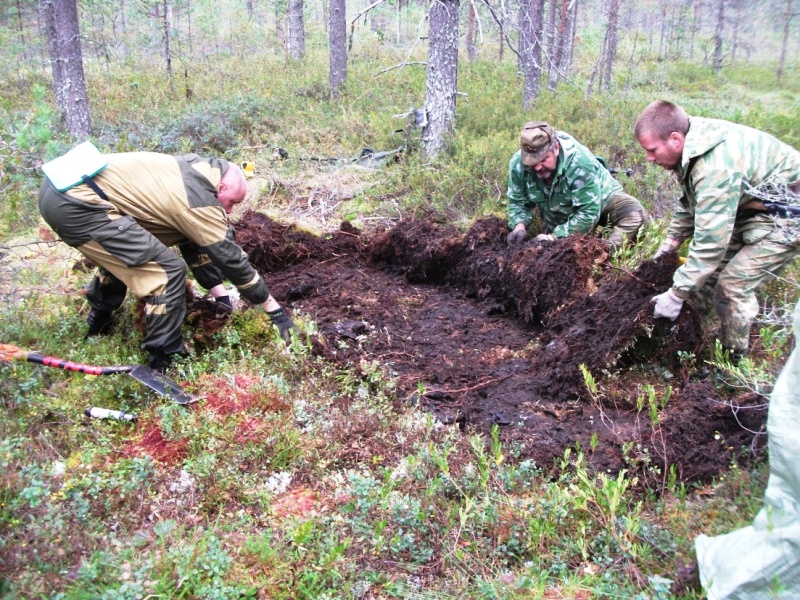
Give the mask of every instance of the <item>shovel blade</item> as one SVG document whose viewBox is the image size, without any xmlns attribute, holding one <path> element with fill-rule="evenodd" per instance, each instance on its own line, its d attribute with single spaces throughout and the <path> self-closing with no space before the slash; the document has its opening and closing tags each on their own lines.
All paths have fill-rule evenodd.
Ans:
<svg viewBox="0 0 800 600">
<path fill-rule="evenodd" d="M 187 392 L 177 383 L 173 381 L 151 368 L 143 365 L 139 365 L 132 369 L 128 374 L 154 391 L 160 394 L 171 398 L 181 405 L 195 402 L 200 399 L 192 395 Z"/>
</svg>

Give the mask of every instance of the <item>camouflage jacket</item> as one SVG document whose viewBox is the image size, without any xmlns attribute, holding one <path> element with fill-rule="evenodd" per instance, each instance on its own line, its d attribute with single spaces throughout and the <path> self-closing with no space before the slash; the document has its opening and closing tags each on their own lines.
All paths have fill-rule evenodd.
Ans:
<svg viewBox="0 0 800 600">
<path fill-rule="evenodd" d="M 521 222 L 527 226 L 531 223 L 533 208 L 538 206 L 543 223 L 559 239 L 574 233 L 588 233 L 597 225 L 603 208 L 609 197 L 622 191 L 622 187 L 604 166 L 588 149 L 566 133 L 560 131 L 556 134 L 561 148 L 552 184 L 549 188 L 535 172 L 521 162 L 521 152 L 517 151 L 510 160 L 508 188 L 508 223 L 510 228 Z"/>
<path fill-rule="evenodd" d="M 234 232 L 228 223 L 224 208 L 217 198 L 217 189 L 228 162 L 223 159 L 204 159 L 194 154 L 177 156 L 148 152 L 107 154 L 108 165 L 92 179 L 108 195 L 108 201 L 101 199 L 86 183 L 73 187 L 66 193 L 71 197 L 106 211 L 110 218 L 129 216 L 167 246 L 192 241 L 200 248 L 201 260 L 211 261 L 237 288 L 243 297 L 255 304 L 266 301 L 269 293 L 265 282 L 250 264 L 247 255 L 236 242 Z"/>
<path fill-rule="evenodd" d="M 747 243 L 747 232 L 752 231 L 751 239 L 757 239 L 756 230 L 774 226 L 772 217 L 739 210 L 754 198 L 747 190 L 767 181 L 789 184 L 800 181 L 800 152 L 769 134 L 741 125 L 721 120 L 696 117 L 690 117 L 690 129 L 686 136 L 681 163 L 677 170 L 681 186 L 682 196 L 669 225 L 668 237 L 681 242 L 692 237 L 687 260 L 675 273 L 673 291 L 683 299 L 698 291 L 719 266 L 724 257 L 734 231 L 742 232 Z"/>
</svg>

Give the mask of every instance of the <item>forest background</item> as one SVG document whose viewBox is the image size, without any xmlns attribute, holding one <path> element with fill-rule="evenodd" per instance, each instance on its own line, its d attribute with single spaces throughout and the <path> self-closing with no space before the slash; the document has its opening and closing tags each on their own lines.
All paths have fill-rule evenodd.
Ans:
<svg viewBox="0 0 800 600">
<path fill-rule="evenodd" d="M 0 39 L 2 43 L 0 109 L 2 312 L 0 340 L 88 362 L 139 362 L 137 346 L 117 336 L 99 345 L 83 344 L 80 287 L 85 275 L 71 270 L 78 257 L 41 227 L 35 204 L 42 164 L 87 137 L 104 151 L 194 152 L 254 163 L 259 187 L 249 206 L 317 233 L 333 231 L 344 218 L 363 229 L 385 227 L 416 215 L 466 226 L 482 216 L 504 216 L 507 167 L 525 120 L 545 120 L 570 134 L 628 175 L 621 181 L 654 216 L 641 244 L 616 259 L 628 266 L 653 254 L 678 191 L 668 174 L 647 164 L 630 131 L 640 109 L 657 97 L 677 101 L 692 114 L 728 119 L 762 129 L 800 148 L 800 30 L 795 0 L 752 3 L 728 0 L 649 1 L 535 0 L 528 2 L 277 2 L 5 0 L 0 6 Z M 440 427 L 421 408 L 397 404 L 389 376 L 378 364 L 357 372 L 264 347 L 259 353 L 241 352 L 264 326 L 258 316 L 245 313 L 217 335 L 215 351 L 181 367 L 180 376 L 194 383 L 219 371 L 256 378 L 259 391 L 288 410 L 261 410 L 268 427 L 262 444 L 233 444 L 235 423 L 151 400 L 131 385 L 54 376 L 27 364 L 0 365 L 0 557 L 0 593 L 6 598 L 390 598 L 699 598 L 698 589 L 671 591 L 679 565 L 691 562 L 694 535 L 719 533 L 748 522 L 759 507 L 766 472 L 764 455 L 741 462 L 716 481 L 644 487 L 624 472 L 609 478 L 588 471 L 576 446 L 555 466 L 518 461 L 495 434 L 488 439 Z M 141 435 L 125 423 L 86 424 L 80 417 L 87 398 L 157 418 L 163 439 L 188 443 L 182 462 L 166 464 L 151 456 L 119 457 L 119 447 Z M 758 331 L 782 342 L 743 375 L 746 385 L 767 390 L 792 344 L 787 315 L 797 298 L 794 272 L 767 291 L 778 300 Z M 403 439 L 407 454 L 371 456 L 355 462 L 334 435 L 355 412 L 369 416 L 373 439 Z M 262 466 L 244 473 L 235 467 L 243 461 Z M 342 511 L 321 510 L 345 497 Z M 367 166 L 355 159 L 377 152 Z M 348 413 L 335 403 L 348 396 Z"/>
</svg>

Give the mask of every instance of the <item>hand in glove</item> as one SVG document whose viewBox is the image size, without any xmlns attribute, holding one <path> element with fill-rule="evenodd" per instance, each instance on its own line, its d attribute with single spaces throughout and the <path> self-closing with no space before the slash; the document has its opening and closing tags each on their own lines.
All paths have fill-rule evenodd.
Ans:
<svg viewBox="0 0 800 600">
<path fill-rule="evenodd" d="M 526 235 L 525 229 L 514 229 L 507 237 L 507 244 L 510 246 L 519 243 L 523 241 Z"/>
<path fill-rule="evenodd" d="M 680 247 L 681 243 L 677 240 L 666 238 L 659 247 L 657 251 L 653 256 L 653 260 L 655 260 L 667 253 L 676 251 Z"/>
<path fill-rule="evenodd" d="M 232 303 L 230 297 L 226 295 L 227 296 L 219 296 L 215 298 L 215 315 L 217 319 L 222 319 L 229 315 L 233 312 L 233 308 Z"/>
<path fill-rule="evenodd" d="M 297 336 L 298 332 L 298 329 L 289 316 L 284 311 L 282 307 L 275 310 L 267 312 L 273 324 L 277 327 L 282 338 L 287 345 L 291 345 L 291 333 L 293 330 Z"/>
<path fill-rule="evenodd" d="M 552 234 L 539 234 L 533 239 L 536 241 L 553 241 L 557 238 Z"/>
<path fill-rule="evenodd" d="M 655 303 L 654 312 L 653 311 L 654 318 L 666 318 L 674 322 L 679 315 L 684 302 L 685 301 L 676 295 L 670 289 L 665 292 L 652 298 L 650 302 Z"/>
</svg>

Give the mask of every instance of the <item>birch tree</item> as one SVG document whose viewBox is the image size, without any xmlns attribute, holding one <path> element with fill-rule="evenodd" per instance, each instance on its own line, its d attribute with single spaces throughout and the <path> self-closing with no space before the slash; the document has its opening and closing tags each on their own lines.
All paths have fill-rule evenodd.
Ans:
<svg viewBox="0 0 800 600">
<path fill-rule="evenodd" d="M 422 132 L 422 140 L 425 152 L 431 158 L 436 156 L 454 134 L 457 90 L 458 35 L 459 0 L 431 0 L 429 16 L 429 44 L 425 103 L 426 123 Z"/>
</svg>

